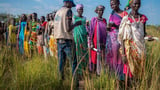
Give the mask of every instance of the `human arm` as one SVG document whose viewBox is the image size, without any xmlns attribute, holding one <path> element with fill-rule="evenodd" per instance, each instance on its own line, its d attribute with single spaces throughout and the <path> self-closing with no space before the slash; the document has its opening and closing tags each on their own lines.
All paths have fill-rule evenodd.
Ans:
<svg viewBox="0 0 160 90">
<path fill-rule="evenodd" d="M 69 11 L 68 9 L 67 16 L 67 32 L 69 32 L 73 30 L 74 28 L 75 27 L 82 24 L 81 21 L 77 21 L 74 25 L 72 22 L 72 13 L 71 8 Z"/>
</svg>

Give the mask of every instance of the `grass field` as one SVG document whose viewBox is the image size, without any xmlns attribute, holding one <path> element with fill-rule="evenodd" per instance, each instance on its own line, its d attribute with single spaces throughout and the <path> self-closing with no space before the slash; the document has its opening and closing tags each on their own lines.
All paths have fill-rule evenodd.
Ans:
<svg viewBox="0 0 160 90">
<path fill-rule="evenodd" d="M 58 70 L 57 66 L 58 62 L 56 58 L 52 57 L 51 56 L 48 60 L 44 60 L 44 58 L 45 57 L 36 55 L 29 59 L 25 58 L 18 54 L 19 53 L 15 50 L 11 51 L 7 49 L 3 49 L 0 53 L 0 90 L 16 89 L 17 90 L 66 90 L 70 90 L 71 86 L 71 79 L 72 77 L 70 72 L 66 72 L 66 78 L 64 82 L 62 84 L 59 80 Z M 144 90 L 156 90 L 160 89 L 160 42 L 156 41 L 152 41 L 154 42 L 146 42 L 147 57 L 145 65 L 144 75 L 141 80 L 137 83 L 136 82 L 136 86 L 131 87 L 131 89 Z M 114 74 L 110 76 L 108 74 L 104 74 L 104 72 L 101 73 L 103 74 L 99 77 L 94 76 L 90 76 L 88 72 L 86 70 L 85 77 L 84 75 L 85 79 L 84 89 L 87 90 L 115 90 L 116 88 L 116 79 Z M 147 34 L 155 36 L 160 37 L 160 27 L 152 26 L 147 26 Z M 71 71 L 69 67 L 64 68 L 68 71 Z"/>
</svg>

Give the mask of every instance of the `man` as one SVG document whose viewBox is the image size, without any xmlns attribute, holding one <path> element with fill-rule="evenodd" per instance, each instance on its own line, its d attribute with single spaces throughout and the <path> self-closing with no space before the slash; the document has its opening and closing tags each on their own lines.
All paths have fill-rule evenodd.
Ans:
<svg viewBox="0 0 160 90">
<path fill-rule="evenodd" d="M 54 37 L 57 41 L 58 54 L 59 66 L 59 70 L 61 77 L 62 81 L 64 78 L 64 67 L 66 60 L 67 57 L 69 61 L 70 59 L 70 63 L 72 67 L 72 73 L 73 73 L 77 64 L 75 53 L 73 50 L 76 50 L 72 47 L 74 47 L 74 44 L 72 30 L 73 28 L 79 25 L 81 25 L 81 21 L 78 22 L 73 25 L 72 22 L 72 12 L 71 8 L 75 6 L 75 5 L 73 1 L 74 0 L 63 0 L 64 4 L 64 6 L 59 10 L 57 12 L 55 16 L 54 25 Z"/>
</svg>

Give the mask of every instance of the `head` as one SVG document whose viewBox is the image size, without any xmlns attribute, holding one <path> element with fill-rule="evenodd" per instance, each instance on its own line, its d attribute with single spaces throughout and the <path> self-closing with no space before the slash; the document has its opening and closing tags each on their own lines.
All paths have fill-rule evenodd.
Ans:
<svg viewBox="0 0 160 90">
<path fill-rule="evenodd" d="M 112 9 L 115 10 L 115 11 L 119 9 L 120 1 L 118 0 L 110 0 L 110 4 Z"/>
<path fill-rule="evenodd" d="M 137 13 L 141 5 L 141 0 L 133 0 L 131 6 L 131 7 L 133 11 L 137 11 Z"/>
<path fill-rule="evenodd" d="M 49 14 L 49 19 L 52 20 L 53 20 L 52 13 Z"/>
<path fill-rule="evenodd" d="M 70 8 L 75 7 L 75 5 L 73 1 L 74 0 L 63 0 L 64 4 L 65 7 Z"/>
<path fill-rule="evenodd" d="M 29 22 L 30 21 L 32 20 L 32 14 L 29 14 L 27 18 Z"/>
<path fill-rule="evenodd" d="M 57 11 L 55 9 L 52 13 L 53 21 L 55 17 Z"/>
<path fill-rule="evenodd" d="M 50 21 L 50 17 L 49 19 L 50 14 L 47 14 L 46 17 L 47 21 Z"/>
<path fill-rule="evenodd" d="M 102 18 L 105 8 L 103 5 L 98 5 L 100 6 L 97 6 L 95 11 L 98 15 L 98 17 Z"/>
<path fill-rule="evenodd" d="M 21 19 L 22 22 L 27 20 L 27 16 L 24 14 L 22 14 Z"/>
<path fill-rule="evenodd" d="M 37 21 L 37 13 L 33 13 L 32 16 L 32 20 Z"/>
<path fill-rule="evenodd" d="M 11 25 L 15 25 L 16 21 L 15 18 L 11 18 L 10 23 Z"/>
<path fill-rule="evenodd" d="M 77 6 L 76 4 L 76 9 L 77 11 L 79 16 L 82 16 L 83 12 L 83 8 L 84 8 L 82 4 L 78 4 Z"/>
<path fill-rule="evenodd" d="M 43 16 L 42 15 L 40 19 L 41 23 L 45 22 L 45 17 Z"/>
</svg>

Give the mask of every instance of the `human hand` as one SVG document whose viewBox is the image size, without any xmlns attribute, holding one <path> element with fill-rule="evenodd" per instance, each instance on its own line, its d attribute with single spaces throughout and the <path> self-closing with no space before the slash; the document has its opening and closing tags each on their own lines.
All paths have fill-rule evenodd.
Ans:
<svg viewBox="0 0 160 90">
<path fill-rule="evenodd" d="M 86 26 L 89 26 L 89 21 L 87 20 L 86 22 Z"/>
<path fill-rule="evenodd" d="M 125 64 L 129 63 L 127 61 L 126 55 L 122 55 L 122 62 Z"/>
</svg>

